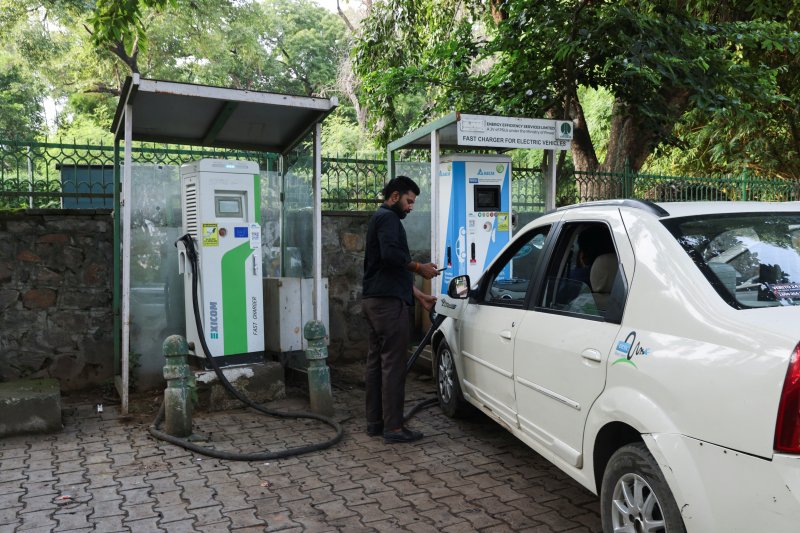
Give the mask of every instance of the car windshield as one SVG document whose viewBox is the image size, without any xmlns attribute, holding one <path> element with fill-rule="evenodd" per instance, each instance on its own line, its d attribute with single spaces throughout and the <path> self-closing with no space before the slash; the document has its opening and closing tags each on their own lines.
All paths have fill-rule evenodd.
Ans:
<svg viewBox="0 0 800 533">
<path fill-rule="evenodd" d="M 722 297 L 730 304 L 738 309 L 794 305 L 800 305 L 800 216 L 796 213 L 753 213 L 747 214 L 698 216 L 664 220 L 664 223 L 692 258 Z"/>
</svg>

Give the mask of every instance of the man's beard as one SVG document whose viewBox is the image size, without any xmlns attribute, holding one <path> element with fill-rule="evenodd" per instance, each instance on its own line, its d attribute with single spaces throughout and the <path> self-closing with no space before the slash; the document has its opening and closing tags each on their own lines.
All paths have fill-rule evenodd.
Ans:
<svg viewBox="0 0 800 533">
<path fill-rule="evenodd" d="M 400 206 L 400 202 L 397 202 L 390 206 L 390 210 L 394 211 L 401 220 L 405 218 L 407 216 L 407 212 L 404 211 Z"/>
</svg>

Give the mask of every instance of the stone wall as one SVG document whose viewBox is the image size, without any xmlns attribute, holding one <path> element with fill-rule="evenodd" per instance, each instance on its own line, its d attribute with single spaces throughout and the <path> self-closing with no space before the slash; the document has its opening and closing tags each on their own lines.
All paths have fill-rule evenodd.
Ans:
<svg viewBox="0 0 800 533">
<path fill-rule="evenodd" d="M 361 298 L 365 241 L 367 226 L 373 212 L 324 211 L 322 218 L 323 266 L 323 275 L 329 278 L 329 306 L 330 330 L 329 361 L 342 363 L 364 360 L 368 346 L 368 327 L 361 313 Z M 412 242 L 413 230 L 409 230 L 409 222 L 421 227 L 428 232 L 425 220 L 429 220 L 429 212 L 416 212 L 406 220 L 406 230 L 409 234 L 409 242 L 412 258 L 422 262 L 430 262 L 429 243 Z M 430 324 L 420 306 L 416 306 L 412 318 L 416 337 L 421 337 Z M 430 291 L 429 282 L 424 282 L 421 277 L 415 275 L 415 281 L 420 289 L 426 292 Z"/>
<path fill-rule="evenodd" d="M 0 382 L 22 378 L 54 377 L 59 379 L 63 391 L 107 383 L 113 376 L 113 317 L 112 313 L 113 235 L 113 218 L 108 210 L 25 210 L 17 213 L 0 214 Z M 323 217 L 323 276 L 329 278 L 330 362 L 362 361 L 367 348 L 367 326 L 361 314 L 361 288 L 366 227 L 372 212 L 324 212 Z"/>
<path fill-rule="evenodd" d="M 365 356 L 368 343 L 367 325 L 361 314 L 361 289 L 366 228 L 372 212 L 323 212 L 322 241 L 323 275 L 329 279 L 329 308 L 330 330 L 329 360 L 342 362 L 350 360 L 362 360 Z"/>
<path fill-rule="evenodd" d="M 52 377 L 60 380 L 62 390 L 78 389 L 107 382 L 113 377 L 113 319 L 112 315 L 113 221 L 109 210 L 83 210 L 26 210 L 14 213 L 0 213 L 0 381 L 28 378 Z"/>
</svg>

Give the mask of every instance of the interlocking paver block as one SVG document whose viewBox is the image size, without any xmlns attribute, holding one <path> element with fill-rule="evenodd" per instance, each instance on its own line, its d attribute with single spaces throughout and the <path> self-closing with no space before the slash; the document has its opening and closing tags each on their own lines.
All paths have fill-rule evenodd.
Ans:
<svg viewBox="0 0 800 533">
<path fill-rule="evenodd" d="M 58 524 L 51 517 L 53 510 L 37 510 L 39 511 L 25 512 L 21 512 L 19 516 L 22 520 L 22 524 L 18 529 L 19 531 L 38 528 L 53 528 Z"/>
<path fill-rule="evenodd" d="M 231 520 L 231 529 L 249 527 L 266 524 L 265 520 L 255 517 L 255 509 L 242 509 L 223 513 L 223 515 Z"/>
<path fill-rule="evenodd" d="M 214 497 L 215 493 L 213 489 L 207 487 L 204 479 L 199 479 L 182 483 L 178 483 L 183 489 L 182 496 L 188 503 L 188 509 L 194 509 L 216 504 Z"/>
<path fill-rule="evenodd" d="M 117 515 L 113 516 L 109 516 L 98 518 L 89 518 L 90 523 L 94 524 L 95 530 L 96 533 L 115 533 L 125 531 L 130 531 L 127 525 L 123 525 L 124 515 Z"/>
<path fill-rule="evenodd" d="M 205 525 L 222 522 L 228 522 L 221 513 L 221 505 L 216 505 L 212 506 L 207 506 L 195 509 L 191 512 L 197 517 L 196 523 L 199 525 Z"/>
<path fill-rule="evenodd" d="M 113 516 L 125 515 L 126 513 L 122 508 L 122 499 L 117 500 L 95 501 L 91 501 L 91 507 L 93 512 L 89 515 L 89 519 L 98 519 Z"/>
<path fill-rule="evenodd" d="M 213 485 L 215 492 L 214 498 L 216 502 L 221 503 L 223 507 L 223 512 L 234 511 L 247 508 L 251 506 L 246 500 L 247 494 L 240 490 L 238 483 L 232 482 L 224 484 Z"/>
<path fill-rule="evenodd" d="M 146 518 L 132 521 L 124 521 L 125 525 L 130 528 L 130 531 L 137 532 L 166 532 L 167 530 L 158 526 L 158 517 L 154 517 L 150 518 Z"/>
<path fill-rule="evenodd" d="M 127 524 L 133 521 L 144 520 L 152 518 L 158 518 L 158 514 L 153 507 L 154 503 L 145 503 L 130 505 L 128 505 L 123 501 L 121 508 L 127 513 L 127 518 L 123 521 Z"/>
<path fill-rule="evenodd" d="M 6 526 L 10 526 L 19 522 L 20 521 L 19 514 L 22 509 L 22 505 L 17 505 L 19 506 L 8 507 L 0 510 L 0 526 L 5 526 L 1 528 L 2 529 L 13 529 L 9 527 L 4 527 Z"/>
<path fill-rule="evenodd" d="M 54 513 L 53 517 L 58 523 L 56 530 L 62 531 L 79 529 L 91 527 L 91 523 L 88 520 L 88 516 L 91 512 L 90 508 L 82 504 L 80 507 L 73 509 L 66 509 L 60 510 Z"/>
<path fill-rule="evenodd" d="M 186 521 L 188 520 L 194 522 L 195 518 L 195 515 L 187 510 L 185 505 L 181 503 L 174 504 L 163 506 L 156 506 L 155 509 L 161 516 L 159 521 L 159 525 L 168 529 L 171 530 L 171 523 L 175 522 Z"/>
<path fill-rule="evenodd" d="M 336 520 L 355 515 L 356 513 L 344 505 L 344 499 L 336 501 L 320 504 L 315 507 L 325 513 L 326 517 L 331 520 Z"/>
<path fill-rule="evenodd" d="M 580 526 L 580 524 L 566 519 L 554 511 L 537 515 L 536 516 L 536 520 L 541 522 L 550 527 L 554 531 L 564 531 L 575 528 Z"/>
<path fill-rule="evenodd" d="M 11 481 L 15 481 L 26 480 L 27 476 L 24 468 L 14 468 L 16 469 L 0 470 L 0 483 Z"/>
</svg>

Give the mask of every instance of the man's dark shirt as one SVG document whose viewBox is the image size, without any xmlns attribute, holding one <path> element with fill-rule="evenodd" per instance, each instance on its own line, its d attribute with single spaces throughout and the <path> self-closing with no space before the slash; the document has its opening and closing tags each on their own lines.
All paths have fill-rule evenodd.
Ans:
<svg viewBox="0 0 800 533">
<path fill-rule="evenodd" d="M 413 274 L 405 269 L 411 260 L 405 230 L 398 215 L 390 208 L 382 204 L 369 221 L 366 240 L 364 267 L 363 290 L 363 298 L 380 297 L 395 297 L 400 299 L 409 306 L 413 304 Z"/>
</svg>

